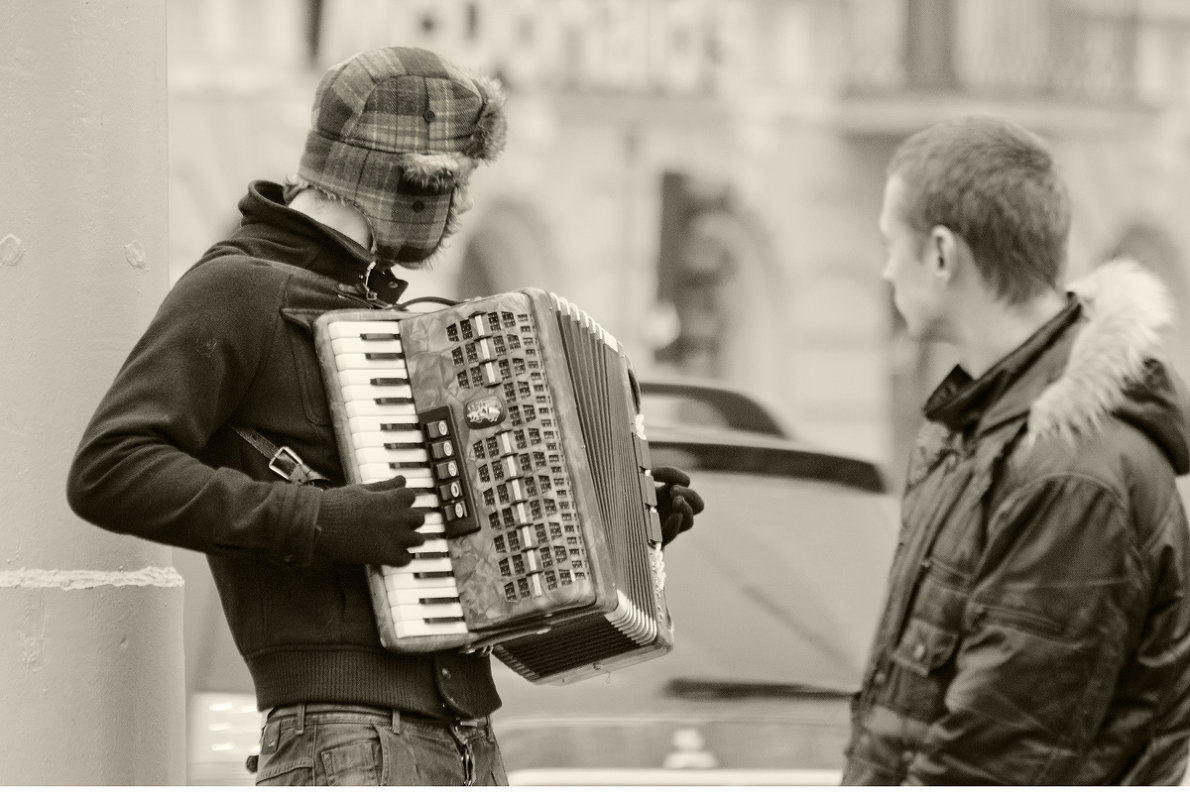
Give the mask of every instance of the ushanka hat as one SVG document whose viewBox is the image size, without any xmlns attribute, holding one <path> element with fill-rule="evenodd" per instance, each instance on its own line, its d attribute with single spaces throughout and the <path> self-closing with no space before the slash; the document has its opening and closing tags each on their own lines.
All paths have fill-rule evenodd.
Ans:
<svg viewBox="0 0 1190 801">
<path fill-rule="evenodd" d="M 376 260 L 388 263 L 417 263 L 431 257 L 451 230 L 452 198 L 458 177 L 465 174 L 479 161 L 491 161 L 502 151 L 506 135 L 503 94 L 494 79 L 467 73 L 431 52 L 418 48 L 390 47 L 363 52 L 327 70 L 315 93 L 311 125 L 298 171 L 298 178 L 360 209 L 371 226 Z"/>
</svg>

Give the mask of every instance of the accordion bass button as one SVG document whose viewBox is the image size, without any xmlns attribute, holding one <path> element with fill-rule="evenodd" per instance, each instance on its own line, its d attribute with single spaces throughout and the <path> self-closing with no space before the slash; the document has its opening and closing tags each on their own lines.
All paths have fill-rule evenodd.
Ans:
<svg viewBox="0 0 1190 801">
<path fill-rule="evenodd" d="M 460 472 L 458 462 L 452 459 L 435 464 L 434 469 L 435 474 L 438 479 L 443 480 L 459 477 Z"/>
<path fill-rule="evenodd" d="M 460 481 L 453 481 L 448 484 L 443 485 L 438 488 L 439 496 L 445 501 L 449 501 L 459 499 L 464 495 Z"/>
<path fill-rule="evenodd" d="M 446 521 L 449 522 L 467 517 L 467 509 L 464 502 L 460 501 L 453 504 L 446 505 L 443 509 L 443 514 Z"/>
</svg>

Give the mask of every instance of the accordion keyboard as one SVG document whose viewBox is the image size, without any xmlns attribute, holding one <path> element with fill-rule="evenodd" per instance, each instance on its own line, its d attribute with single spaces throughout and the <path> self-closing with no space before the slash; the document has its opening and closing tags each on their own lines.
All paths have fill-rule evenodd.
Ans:
<svg viewBox="0 0 1190 801">
<path fill-rule="evenodd" d="M 415 505 L 426 513 L 425 523 L 419 530 L 426 538 L 424 545 L 411 549 L 414 559 L 405 567 L 384 566 L 380 568 L 387 589 L 393 623 L 399 637 L 465 635 L 467 630 L 445 538 L 446 516 L 451 514 L 452 501 L 434 488 L 452 484 L 434 480 L 435 471 L 446 480 L 459 472 L 449 440 L 433 440 L 415 408 L 397 320 L 341 320 L 329 325 L 330 344 L 336 363 L 339 388 L 346 407 L 352 451 L 343 457 L 352 461 L 344 467 L 362 483 L 373 483 L 403 476 L 407 486 L 417 492 Z"/>
</svg>

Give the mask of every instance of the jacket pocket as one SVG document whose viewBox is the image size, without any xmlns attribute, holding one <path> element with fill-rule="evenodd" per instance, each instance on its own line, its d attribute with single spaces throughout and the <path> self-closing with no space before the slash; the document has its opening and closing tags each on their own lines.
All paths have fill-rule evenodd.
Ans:
<svg viewBox="0 0 1190 801">
<path fill-rule="evenodd" d="M 894 662 L 919 676 L 926 677 L 943 667 L 954 656 L 959 636 L 954 632 L 943 629 L 919 618 L 911 618 L 908 623 L 898 644 L 891 655 Z"/>
<path fill-rule="evenodd" d="M 944 713 L 947 690 L 956 672 L 956 654 L 959 637 L 954 631 L 943 628 L 918 617 L 911 617 L 890 656 L 891 666 L 885 690 L 885 704 L 918 721 L 928 723 Z M 903 729 L 897 736 L 903 740 L 900 749 L 916 749 L 917 745 Z"/>
<path fill-rule="evenodd" d="M 293 362 L 293 371 L 300 385 L 304 412 L 308 421 L 319 426 L 330 425 L 331 415 L 321 367 L 316 354 L 313 327 L 314 320 L 326 312 L 315 309 L 281 308 L 280 314 L 289 324 L 289 341 Z"/>
<path fill-rule="evenodd" d="M 974 605 L 974 613 L 980 619 L 1028 634 L 1060 640 L 1063 630 L 1060 624 L 1049 618 L 1026 609 L 999 605 L 981 603 Z"/>
</svg>

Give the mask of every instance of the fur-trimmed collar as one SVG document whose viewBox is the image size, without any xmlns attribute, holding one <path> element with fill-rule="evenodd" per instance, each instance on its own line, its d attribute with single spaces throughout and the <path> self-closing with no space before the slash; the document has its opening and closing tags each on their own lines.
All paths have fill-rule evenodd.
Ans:
<svg viewBox="0 0 1190 801">
<path fill-rule="evenodd" d="M 1162 334 L 1173 318 L 1172 303 L 1163 285 L 1153 274 L 1132 260 L 1118 259 L 1107 263 L 1069 286 L 1081 302 L 1085 324 L 1077 334 L 1061 377 L 1045 389 L 1031 405 L 1026 446 L 1053 435 L 1071 443 L 1078 435 L 1096 432 L 1108 417 L 1125 405 L 1129 387 L 1144 382 L 1149 362 L 1162 359 Z"/>
</svg>

